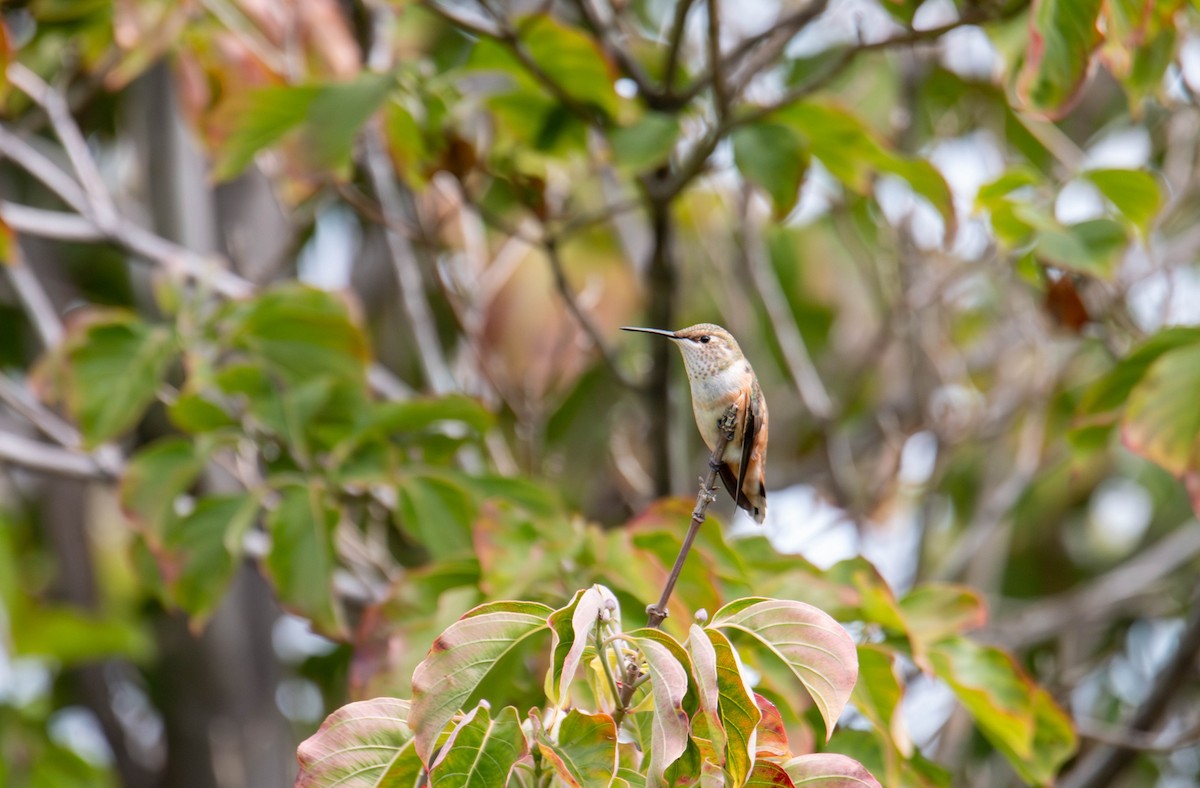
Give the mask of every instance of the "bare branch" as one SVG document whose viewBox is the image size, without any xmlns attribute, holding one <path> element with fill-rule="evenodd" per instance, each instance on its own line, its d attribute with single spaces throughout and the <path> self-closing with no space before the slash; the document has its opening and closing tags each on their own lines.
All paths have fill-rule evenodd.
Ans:
<svg viewBox="0 0 1200 788">
<path fill-rule="evenodd" d="M 91 221 L 77 214 L 36 208 L 0 200 L 0 219 L 17 233 L 65 241 L 83 241 L 90 242 L 107 240 L 105 234 Z"/>
<path fill-rule="evenodd" d="M 47 187 L 79 214 L 91 220 L 89 206 L 82 188 L 61 168 L 27 142 L 10 131 L 7 127 L 0 125 L 0 158 L 9 159 Z"/>
<path fill-rule="evenodd" d="M 543 246 L 554 276 L 556 287 L 568 311 L 586 334 L 610 373 L 623 385 L 632 389 L 638 389 L 638 384 L 628 378 L 620 368 L 590 315 L 579 305 L 577 297 L 568 281 L 556 242 L 548 239 Z"/>
<path fill-rule="evenodd" d="M 424 285 L 414 249 L 406 237 L 393 228 L 405 225 L 400 187 L 388 160 L 377 127 L 371 126 L 366 130 L 364 138 L 365 159 L 364 163 L 387 223 L 383 228 L 395 271 L 403 308 L 413 333 L 422 366 L 433 392 L 440 394 L 455 391 L 457 387 L 439 341 L 432 313 L 424 292 Z"/>
<path fill-rule="evenodd" d="M 1173 531 L 1151 546 L 1104 574 L 1075 589 L 1030 603 L 1010 614 L 997 619 L 986 631 L 986 637 L 1014 649 L 1026 648 L 1063 633 L 1067 627 L 1078 627 L 1100 622 L 1129 607 L 1129 603 L 1140 596 L 1152 593 L 1164 579 L 1200 555 L 1200 523 L 1194 521 Z"/>
<path fill-rule="evenodd" d="M 1180 685 L 1194 673 L 1196 656 L 1200 651 L 1200 599 L 1192 598 L 1187 622 L 1170 659 L 1157 672 L 1148 693 L 1129 721 L 1128 731 L 1143 733 L 1153 731 L 1172 700 L 1177 696 Z M 1115 779 L 1129 764 L 1137 754 L 1137 749 L 1126 744 L 1106 744 L 1096 747 L 1079 758 L 1072 769 L 1064 776 L 1059 784 L 1064 788 L 1100 788 L 1114 783 Z"/>
<path fill-rule="evenodd" d="M 37 332 L 42 345 L 47 349 L 57 347 L 61 341 L 64 334 L 63 324 L 56 309 L 41 284 L 26 264 L 19 241 L 11 244 L 10 257 L 5 266 L 0 260 L 0 269 L 5 271 L 30 322 Z"/>
<path fill-rule="evenodd" d="M 81 130 L 72 117 L 66 101 L 60 93 L 51 89 L 39 76 L 19 62 L 14 62 L 6 69 L 9 80 L 46 111 L 56 135 L 62 144 L 85 192 L 93 213 L 92 217 L 101 228 L 111 228 L 117 217 L 117 212 L 97 166 L 89 151 Z"/>
<path fill-rule="evenodd" d="M 729 107 L 720 47 L 720 15 L 719 0 L 706 0 L 707 8 L 707 21 L 710 80 L 716 117 L 720 120 L 727 114 Z"/>
<path fill-rule="evenodd" d="M 0 465 L 8 464 L 49 475 L 79 479 L 110 482 L 116 480 L 119 469 L 105 467 L 99 460 L 84 452 L 43 443 L 10 433 L 0 432 Z"/>
<path fill-rule="evenodd" d="M 686 20 L 694 0 L 677 0 L 669 39 L 667 56 L 664 71 L 664 88 L 669 94 L 674 88 L 674 84 L 678 69 L 679 56 L 686 31 Z"/>
</svg>

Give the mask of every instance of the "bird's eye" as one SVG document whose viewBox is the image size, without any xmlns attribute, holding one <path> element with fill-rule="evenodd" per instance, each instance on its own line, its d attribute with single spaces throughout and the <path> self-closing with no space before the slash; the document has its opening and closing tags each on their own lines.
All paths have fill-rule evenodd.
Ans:
<svg viewBox="0 0 1200 788">
<path fill-rule="evenodd" d="M 700 342 L 706 344 L 710 342 L 711 337 L 708 335 L 702 335 L 699 339 Z"/>
</svg>

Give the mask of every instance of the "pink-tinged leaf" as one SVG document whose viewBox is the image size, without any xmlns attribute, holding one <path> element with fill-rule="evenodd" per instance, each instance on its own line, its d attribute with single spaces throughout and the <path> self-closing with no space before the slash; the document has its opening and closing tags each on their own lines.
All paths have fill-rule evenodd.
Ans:
<svg viewBox="0 0 1200 788">
<path fill-rule="evenodd" d="M 493 721 L 486 703 L 482 703 L 464 717 L 454 729 L 430 769 L 430 788 L 472 788 L 476 786 L 507 786 L 514 764 L 528 753 L 528 744 L 515 709 L 510 706 L 501 710 Z"/>
<path fill-rule="evenodd" d="M 745 788 L 795 788 L 795 783 L 784 768 L 779 764 L 769 761 L 756 761 L 745 784 Z"/>
<path fill-rule="evenodd" d="M 985 626 L 987 619 L 986 605 L 978 593 L 968 587 L 944 584 L 926 584 L 917 587 L 900 600 L 899 606 L 907 626 L 910 638 L 918 639 L 926 644 L 931 644 L 945 637 Z"/>
<path fill-rule="evenodd" d="M 613 611 L 617 609 L 616 598 L 610 590 L 601 585 L 595 585 L 590 588 L 578 591 L 567 606 L 553 612 L 548 619 L 552 635 L 552 662 L 547 681 L 547 696 L 556 706 L 565 703 L 568 697 L 568 689 L 576 673 L 589 640 L 594 635 L 600 615 L 606 610 Z"/>
<path fill-rule="evenodd" d="M 756 758 L 789 758 L 793 755 L 791 751 L 786 729 L 781 715 L 775 704 L 756 692 L 754 698 L 761 715 L 757 728 L 756 743 Z"/>
<path fill-rule="evenodd" d="M 692 663 L 692 674 L 696 684 L 701 713 L 693 724 L 693 736 L 699 736 L 711 743 L 718 765 L 724 765 L 724 756 L 726 740 L 724 727 L 719 712 L 719 694 L 717 656 L 711 641 L 705 636 L 704 631 L 700 626 L 693 624 L 690 629 L 687 647 Z"/>
<path fill-rule="evenodd" d="M 742 672 L 733 648 L 726 636 L 718 630 L 706 629 L 699 632 L 709 640 L 715 652 L 719 698 L 719 715 L 725 734 L 725 768 L 733 785 L 741 785 L 747 777 L 753 764 L 756 751 L 756 727 L 762 717 L 748 682 Z"/>
<path fill-rule="evenodd" d="M 536 724 L 538 748 L 562 781 L 572 788 L 586 788 L 597 785 L 608 785 L 616 773 L 618 761 L 616 728 L 612 717 L 607 714 L 587 714 L 572 708 L 559 725 L 556 736 L 552 739 Z"/>
<path fill-rule="evenodd" d="M 783 767 L 796 786 L 811 785 L 823 788 L 882 788 L 878 782 L 865 767 L 855 760 L 844 755 L 833 753 L 816 753 L 797 757 L 785 763 Z"/>
<path fill-rule="evenodd" d="M 471 610 L 436 638 L 427 656 L 416 668 L 413 675 L 413 701 L 409 722 L 414 734 L 416 749 L 423 763 L 428 763 L 437 739 L 445 726 L 498 661 L 528 638 L 545 629 L 547 618 L 553 610 L 547 606 L 531 602 L 505 601 L 481 605 Z"/>
<path fill-rule="evenodd" d="M 1200 387 L 1200 345 L 1193 344 L 1169 351 L 1153 362 L 1143 378 L 1133 389 L 1128 399 L 1122 421 L 1122 438 L 1131 451 L 1163 467 L 1179 477 L 1200 467 L 1200 408 L 1196 407 L 1195 396 Z"/>
<path fill-rule="evenodd" d="M 628 634 L 629 639 L 642 651 L 652 688 L 654 711 L 652 722 L 649 762 L 647 769 L 647 785 L 660 785 L 667 768 L 686 751 L 689 741 L 689 716 L 682 706 L 689 687 L 689 660 L 685 650 L 670 636 L 657 630 L 641 629 Z"/>
<path fill-rule="evenodd" d="M 1030 43 L 1027 57 L 1018 82 L 1018 90 L 1026 102 L 1034 109 L 1056 117 L 1068 111 L 1078 97 L 1091 65 L 1092 54 L 1103 38 L 1096 23 L 1103 3 L 1099 0 L 1035 0 L 1030 17 Z"/>
<path fill-rule="evenodd" d="M 381 788 L 385 786 L 413 785 L 423 768 L 413 748 L 412 734 L 406 721 L 411 707 L 409 701 L 391 698 L 378 698 L 344 705 L 328 717 L 317 732 L 300 744 L 297 753 L 300 769 L 295 788 L 319 788 L 336 785 L 346 788 Z"/>
<path fill-rule="evenodd" d="M 759 598 L 747 598 L 732 602 L 717 611 L 709 625 L 710 629 L 726 629 L 740 631 L 750 636 L 783 661 L 800 680 L 813 698 L 824 721 L 828 739 L 841 712 L 848 701 L 858 675 L 857 655 L 854 642 L 844 628 L 821 610 L 800 602 Z"/>
<path fill-rule="evenodd" d="M 866 718 L 889 740 L 896 750 L 906 759 L 912 756 L 913 746 L 899 709 L 904 692 L 904 685 L 898 672 L 894 654 L 890 650 L 874 645 L 867 644 L 858 646 L 860 675 L 852 696 L 853 703 Z"/>
</svg>

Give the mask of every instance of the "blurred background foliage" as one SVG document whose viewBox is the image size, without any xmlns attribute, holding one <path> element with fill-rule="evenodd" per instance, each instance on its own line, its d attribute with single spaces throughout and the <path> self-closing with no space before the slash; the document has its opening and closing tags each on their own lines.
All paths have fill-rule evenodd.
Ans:
<svg viewBox="0 0 1200 788">
<path fill-rule="evenodd" d="M 1195 663 L 1200 627 L 1193 587 L 1200 542 L 1198 277 L 1200 8 L 1183 0 L 843 0 L 839 2 L 232 0 L 19 0 L 3 3 L 0 168 L 0 777 L 4 785 L 261 786 L 291 782 L 296 744 L 347 699 L 408 693 L 411 672 L 438 632 L 479 601 L 521 597 L 560 606 L 593 581 L 612 587 L 630 618 L 656 597 L 691 511 L 688 497 L 705 459 L 670 343 L 618 333 L 622 323 L 674 328 L 706 320 L 728 326 L 753 362 L 771 408 L 768 523 L 710 523 L 679 584 L 668 629 L 682 635 L 695 612 L 752 593 L 813 602 L 847 624 L 861 644 L 862 689 L 828 748 L 857 757 L 888 785 L 1191 785 L 1200 782 Z M 815 710 L 766 662 L 760 688 L 784 712 L 794 750 L 823 747 Z M 514 668 L 486 691 L 499 704 L 534 694 L 537 671 Z"/>
</svg>

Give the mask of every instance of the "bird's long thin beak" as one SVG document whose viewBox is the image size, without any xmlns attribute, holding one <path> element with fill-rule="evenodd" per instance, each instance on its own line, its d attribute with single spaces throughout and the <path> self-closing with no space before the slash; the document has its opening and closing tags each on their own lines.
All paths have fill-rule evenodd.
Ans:
<svg viewBox="0 0 1200 788">
<path fill-rule="evenodd" d="M 620 327 L 626 331 L 638 332 L 661 335 L 671 339 L 678 339 L 678 338 L 675 332 L 661 329 L 637 327 Z"/>
</svg>

